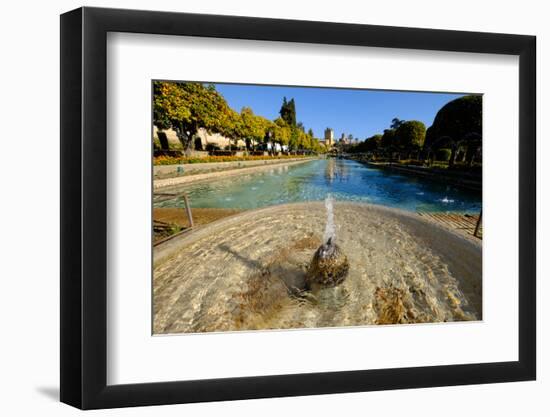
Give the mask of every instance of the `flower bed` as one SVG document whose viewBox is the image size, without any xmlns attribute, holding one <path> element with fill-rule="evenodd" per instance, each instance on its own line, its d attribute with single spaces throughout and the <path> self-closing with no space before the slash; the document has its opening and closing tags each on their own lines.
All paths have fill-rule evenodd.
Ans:
<svg viewBox="0 0 550 417">
<path fill-rule="evenodd" d="M 259 155 L 237 156 L 224 156 L 220 155 L 216 156 L 211 156 L 199 158 L 200 157 L 189 157 L 179 156 L 177 157 L 161 155 L 153 158 L 154 165 L 169 165 L 184 164 L 205 163 L 228 162 L 246 161 L 267 160 L 288 159 L 305 158 L 307 155 L 287 155 L 269 156 Z"/>
</svg>

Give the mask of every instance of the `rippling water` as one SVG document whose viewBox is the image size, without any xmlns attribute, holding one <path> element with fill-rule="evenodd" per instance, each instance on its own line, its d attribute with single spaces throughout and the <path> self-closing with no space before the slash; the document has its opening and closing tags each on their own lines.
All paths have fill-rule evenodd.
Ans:
<svg viewBox="0 0 550 417">
<path fill-rule="evenodd" d="M 352 160 L 326 159 L 290 166 L 276 167 L 269 171 L 233 177 L 195 185 L 187 185 L 179 190 L 188 192 L 192 207 L 211 208 L 228 208 L 249 209 L 287 203 L 324 200 L 329 193 L 337 200 L 366 202 L 398 208 L 410 211 L 444 211 L 479 212 L 481 205 L 481 193 L 468 192 L 455 187 L 411 176 L 396 174 L 383 169 L 373 168 Z M 174 207 L 183 206 L 183 202 L 179 199 L 155 203 L 155 207 Z"/>
<path fill-rule="evenodd" d="M 482 319 L 481 250 L 479 243 L 460 238 L 424 221 L 420 216 L 405 214 L 377 206 L 335 202 L 334 212 L 338 245 L 349 261 L 349 274 L 340 286 L 309 292 L 300 292 L 308 266 L 316 250 L 322 242 L 327 210 L 322 202 L 315 203 L 282 205 L 261 210 L 242 213 L 204 227 L 194 235 L 187 235 L 169 258 L 155 264 L 153 279 L 154 333 L 186 333 L 224 331 L 334 327 L 383 324 L 428 323 Z"/>
</svg>

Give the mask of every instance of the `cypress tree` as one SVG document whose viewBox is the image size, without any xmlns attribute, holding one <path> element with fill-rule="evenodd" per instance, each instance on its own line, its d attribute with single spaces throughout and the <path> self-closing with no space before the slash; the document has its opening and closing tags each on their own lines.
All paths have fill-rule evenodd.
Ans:
<svg viewBox="0 0 550 417">
<path fill-rule="evenodd" d="M 281 117 L 289 126 L 294 127 L 296 126 L 296 116 L 295 103 L 293 98 L 288 102 L 285 96 L 279 113 Z"/>
</svg>

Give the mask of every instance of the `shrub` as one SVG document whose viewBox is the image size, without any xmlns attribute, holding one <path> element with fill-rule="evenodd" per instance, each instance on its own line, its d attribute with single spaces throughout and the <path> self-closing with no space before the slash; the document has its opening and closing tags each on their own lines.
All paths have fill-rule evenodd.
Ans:
<svg viewBox="0 0 550 417">
<path fill-rule="evenodd" d="M 455 142 L 463 139 L 467 135 L 473 133 L 477 134 L 481 137 L 482 129 L 482 96 L 478 95 L 470 95 L 461 97 L 452 101 L 443 106 L 437 113 L 433 123 L 426 133 L 425 145 L 430 148 L 440 137 L 449 137 Z"/>
<path fill-rule="evenodd" d="M 451 154 L 451 150 L 446 148 L 444 148 L 436 151 L 435 155 L 435 159 L 438 161 L 441 161 L 448 162 L 450 158 Z"/>
<path fill-rule="evenodd" d="M 220 150 L 220 148 L 219 146 L 215 144 L 210 143 L 206 145 L 206 151 L 216 151 Z"/>
</svg>

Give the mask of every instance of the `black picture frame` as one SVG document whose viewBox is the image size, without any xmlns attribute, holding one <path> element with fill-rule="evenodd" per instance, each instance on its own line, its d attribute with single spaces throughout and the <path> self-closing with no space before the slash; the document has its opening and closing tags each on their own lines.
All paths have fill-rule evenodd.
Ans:
<svg viewBox="0 0 550 417">
<path fill-rule="evenodd" d="M 536 129 L 536 38 L 531 36 L 272 19 L 96 8 L 84 7 L 61 15 L 61 310 L 61 401 L 82 409 L 89 409 L 321 394 L 534 380 L 536 376 Z M 519 244 L 519 361 L 507 362 L 265 376 L 107 386 L 107 303 L 106 266 L 107 250 L 107 180 L 106 42 L 108 32 L 120 32 L 328 44 L 515 55 L 519 57 Z"/>
</svg>

